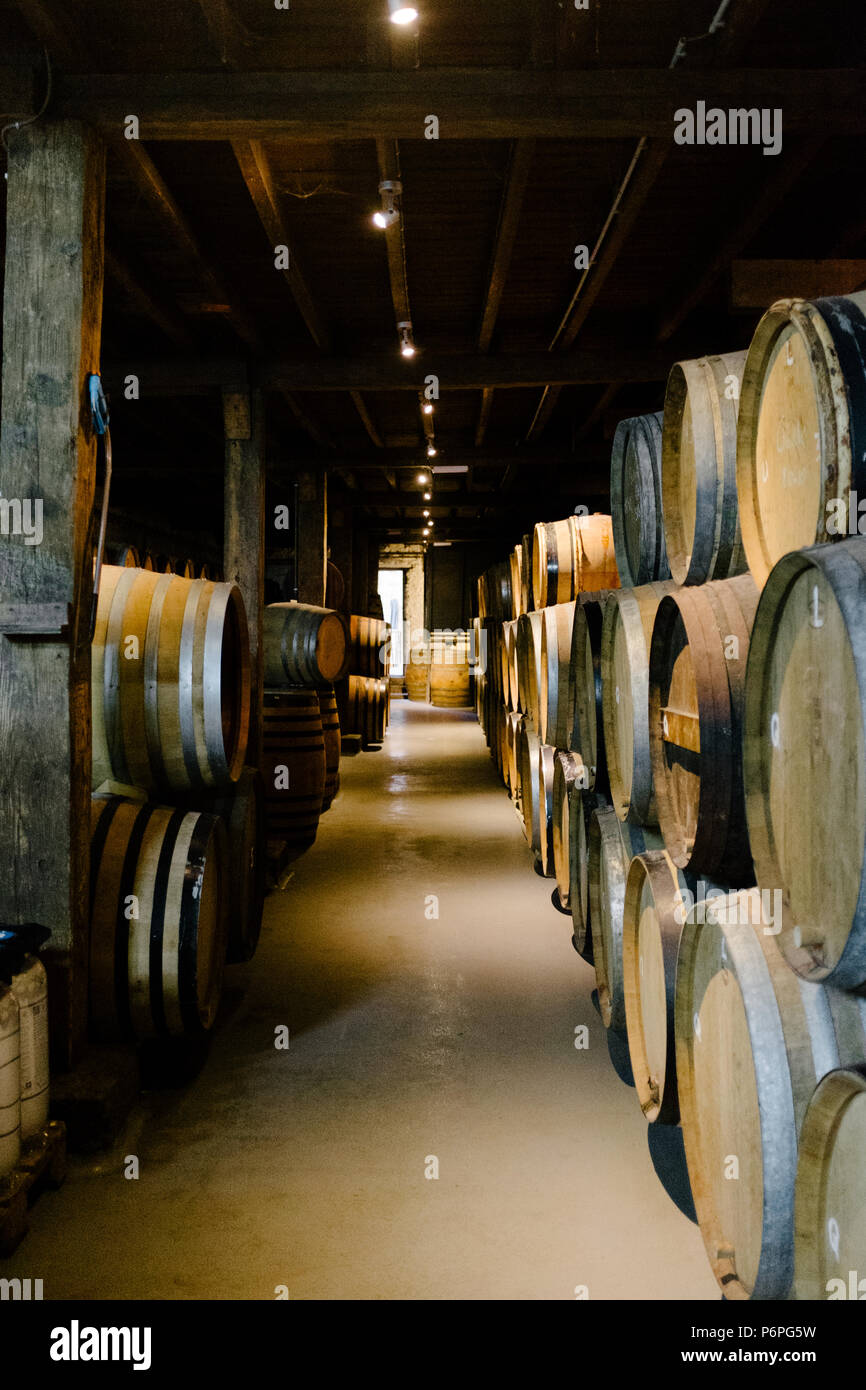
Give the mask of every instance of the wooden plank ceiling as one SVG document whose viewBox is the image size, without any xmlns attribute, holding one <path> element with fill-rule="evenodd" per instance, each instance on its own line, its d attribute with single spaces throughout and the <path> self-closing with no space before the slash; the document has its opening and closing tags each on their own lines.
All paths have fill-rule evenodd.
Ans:
<svg viewBox="0 0 866 1390">
<path fill-rule="evenodd" d="M 418 535 L 428 443 L 438 451 L 431 463 L 469 470 L 435 477 L 431 507 L 437 539 L 514 539 L 536 519 L 570 510 L 579 501 L 605 506 L 610 439 L 618 417 L 661 407 L 666 366 L 678 358 L 745 346 L 759 314 L 731 308 L 728 267 L 737 259 L 866 256 L 866 194 L 859 173 L 866 100 L 849 100 L 852 74 L 824 75 L 863 64 L 864 8 L 837 0 L 655 0 L 620 0 L 583 9 L 543 0 L 419 0 L 420 25 L 405 33 L 388 23 L 386 0 L 293 0 L 286 10 L 260 0 L 71 0 L 62 7 L 39 0 L 0 0 L 0 21 L 10 51 L 44 91 L 43 44 L 51 57 L 54 110 L 98 119 L 110 138 L 103 369 L 112 393 L 117 499 L 132 509 L 154 496 L 185 528 L 221 526 L 219 381 L 228 373 L 265 383 L 268 401 L 268 468 L 278 483 L 299 467 L 328 468 L 332 498 L 354 509 L 356 522 L 392 538 Z M 756 148 L 680 147 L 671 143 L 668 91 L 747 91 L 754 70 L 756 91 L 783 91 L 787 136 L 776 158 Z M 579 92 L 620 69 L 645 99 L 647 118 L 611 113 L 588 134 L 576 121 L 572 138 L 533 135 L 529 92 Z M 427 91 L 452 89 L 464 104 L 488 91 L 490 136 L 424 139 L 424 117 L 437 113 L 447 133 L 449 113 L 428 102 Z M 260 74 L 298 74 L 299 92 L 286 133 L 238 128 L 238 110 L 254 123 Z M 209 75 L 209 117 L 224 98 L 235 114 L 230 138 L 201 138 L 194 87 Z M 353 102 L 374 110 L 377 74 L 408 133 L 377 132 L 368 113 L 354 134 Z M 400 222 L 385 233 L 370 225 L 381 177 L 401 180 Z M 830 86 L 846 93 L 830 132 L 822 133 L 820 102 Z M 442 386 L 432 419 L 422 414 L 418 388 L 433 373 Z M 399 354 L 397 323 L 409 318 L 418 356 L 408 364 Z M 139 110 L 145 139 L 123 140 L 122 118 Z M 141 400 L 127 403 L 120 388 L 130 370 L 141 375 Z M 159 108 L 170 139 L 147 139 L 147 122 Z M 340 138 L 325 138 L 327 102 L 339 114 Z M 596 252 L 588 274 L 574 266 L 576 245 Z M 289 248 L 289 267 L 274 266 L 277 245 Z M 566 130 L 569 106 L 550 110 Z M 308 108 L 310 139 L 297 131 Z"/>
</svg>

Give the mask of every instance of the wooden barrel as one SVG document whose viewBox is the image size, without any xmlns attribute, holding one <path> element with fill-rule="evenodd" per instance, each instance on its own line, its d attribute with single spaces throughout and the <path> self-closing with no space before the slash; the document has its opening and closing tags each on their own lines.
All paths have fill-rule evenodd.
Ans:
<svg viewBox="0 0 866 1390">
<path fill-rule="evenodd" d="M 341 571 L 330 559 L 327 563 L 326 577 L 325 605 L 327 609 L 345 611 L 346 605 L 346 586 L 344 577 Z"/>
<path fill-rule="evenodd" d="M 288 690 L 264 691 L 261 768 L 264 781 L 267 836 L 270 841 L 286 843 L 294 849 L 305 849 L 315 842 L 324 799 L 326 770 L 325 745 L 318 696 L 314 690 Z"/>
<path fill-rule="evenodd" d="M 545 609 L 542 614 L 540 662 L 539 709 L 539 731 L 542 738 L 555 748 L 566 749 L 570 728 L 573 724 L 573 686 L 570 666 L 575 603 L 571 601 Z"/>
<path fill-rule="evenodd" d="M 824 1077 L 811 1098 L 801 1131 L 795 1197 L 795 1296 L 798 1300 L 863 1299 L 863 1272 L 866 1265 L 866 1198 L 863 1157 L 866 1147 L 866 1068 L 833 1070 Z"/>
<path fill-rule="evenodd" d="M 210 580 L 212 567 L 206 562 L 201 564 L 199 569 L 198 576 L 200 580 Z"/>
<path fill-rule="evenodd" d="M 145 571 L 152 572 L 157 572 L 157 568 L 154 556 L 151 552 L 147 552 L 142 559 L 142 567 Z"/>
<path fill-rule="evenodd" d="M 554 785 L 555 749 L 539 741 L 538 754 L 538 790 L 539 802 L 538 813 L 541 869 L 546 877 L 555 877 L 555 868 L 553 834 L 554 822 L 554 805 L 553 801 Z"/>
<path fill-rule="evenodd" d="M 341 734 L 339 714 L 334 688 L 317 690 L 323 732 L 325 753 L 325 780 L 322 809 L 323 813 L 329 809 L 337 794 L 340 782 Z"/>
<path fill-rule="evenodd" d="M 520 612 L 518 616 L 534 611 L 536 605 L 533 592 L 533 537 L 531 533 L 523 536 L 521 543 L 521 593 Z"/>
<path fill-rule="evenodd" d="M 589 827 L 588 862 L 588 894 L 600 1010 L 605 1027 L 624 1032 L 626 1024 L 623 966 L 623 920 L 626 884 L 631 858 L 647 850 L 664 848 L 661 837 L 654 831 L 620 821 L 614 807 L 601 807 L 594 811 Z"/>
<path fill-rule="evenodd" d="M 571 908 L 571 839 L 570 818 L 573 808 L 575 814 L 580 814 L 580 793 L 586 785 L 586 772 L 580 757 L 563 750 L 555 752 L 553 771 L 552 843 L 554 872 L 561 906 L 565 909 Z"/>
<path fill-rule="evenodd" d="M 632 859 L 626 882 L 622 938 L 624 996 L 629 1051 L 638 1099 L 648 1121 L 676 1125 L 679 1119 L 675 1047 L 674 1017 L 676 973 L 680 940 L 690 902 L 685 893 L 688 882 L 664 849 L 646 851 Z"/>
<path fill-rule="evenodd" d="M 665 539 L 671 576 L 679 584 L 699 584 L 711 579 L 722 579 L 742 573 L 746 567 L 738 517 L 737 488 L 737 422 L 740 384 L 747 353 L 740 352 L 675 363 L 668 377 L 664 410 L 662 475 Z"/>
<path fill-rule="evenodd" d="M 200 809 L 221 817 L 226 827 L 228 839 L 228 928 L 227 962 L 233 964 L 249 961 L 255 953 L 260 934 L 265 892 L 265 816 L 263 779 L 257 769 L 245 767 L 236 783 L 214 792 L 197 794 L 201 799 Z"/>
<path fill-rule="evenodd" d="M 611 515 L 596 513 L 591 515 L 569 516 L 561 521 L 536 524 L 533 542 L 533 592 L 536 610 L 570 600 L 582 591 L 620 587 L 614 548 Z"/>
<path fill-rule="evenodd" d="M 461 664 L 431 661 L 430 674 L 430 703 L 436 708 L 466 708 L 472 704 L 470 670 L 468 661 Z"/>
<path fill-rule="evenodd" d="M 710 1262 L 726 1299 L 783 1300 L 788 1297 L 794 1269 L 794 1201 L 799 1133 L 816 1083 L 832 1069 L 862 1063 L 866 1054 L 866 1003 L 854 995 L 805 981 L 789 970 L 766 926 L 759 890 L 754 889 L 705 902 L 699 914 L 690 914 L 681 938 L 676 987 L 675 1020 L 677 1082 L 686 1158 L 698 1220 Z"/>
<path fill-rule="evenodd" d="M 601 643 L 604 607 L 608 591 L 578 596 L 574 617 L 570 666 L 573 691 L 573 714 L 567 742 L 568 749 L 579 754 L 585 764 L 589 788 L 595 788 L 606 796 L 608 791 L 607 763 L 604 742 L 601 663 Z"/>
<path fill-rule="evenodd" d="M 526 611 L 525 604 L 525 594 L 523 580 L 524 553 L 522 544 L 517 544 L 511 553 L 509 561 L 511 571 L 512 619 L 519 617 L 521 613 Z"/>
<path fill-rule="evenodd" d="M 520 790 L 518 764 L 519 732 L 523 717 L 517 711 L 507 711 L 505 715 L 505 738 L 507 782 L 512 800 L 519 800 Z"/>
<path fill-rule="evenodd" d="M 540 742 L 531 721 L 525 718 L 518 731 L 518 772 L 524 832 L 528 845 L 535 856 L 540 860 L 542 830 L 540 818 L 539 756 Z"/>
<path fill-rule="evenodd" d="M 427 702 L 429 698 L 429 689 L 430 669 L 429 662 L 425 664 L 419 664 L 412 662 L 406 666 L 404 681 L 409 700 L 415 702 Z"/>
<path fill-rule="evenodd" d="M 290 602 L 268 605 L 263 612 L 262 642 L 263 648 L 264 682 L 267 686 L 328 686 L 344 674 L 348 655 L 348 647 L 344 621 L 338 613 L 326 609 Z"/>
<path fill-rule="evenodd" d="M 228 850 L 224 824 L 216 814 L 171 809 L 118 798 L 93 798 L 91 820 L 89 1023 L 92 1040 L 102 1042 L 202 1036 L 212 1027 L 220 1001 L 227 948 Z"/>
<path fill-rule="evenodd" d="M 512 674 L 515 658 L 514 648 L 516 637 L 516 620 L 503 622 L 501 630 L 502 636 L 499 645 L 499 683 L 503 701 L 508 709 L 515 709 Z"/>
<path fill-rule="evenodd" d="M 509 765 L 507 713 L 499 701 L 495 701 L 491 707 L 491 716 L 492 736 L 490 745 L 496 767 L 506 787 L 510 790 L 510 769 Z"/>
<path fill-rule="evenodd" d="M 541 612 L 533 612 L 522 615 L 517 621 L 516 649 L 518 672 L 518 708 L 529 717 L 538 728 L 539 695 L 541 675 L 541 646 L 543 618 Z"/>
<path fill-rule="evenodd" d="M 754 622 L 747 672 L 744 723 L 744 776 L 748 830 L 758 885 L 783 890 L 783 925 L 778 942 L 790 966 L 810 980 L 830 979 L 840 988 L 857 988 L 866 981 L 866 538 L 855 537 L 837 544 L 821 546 L 787 556 L 777 563 L 761 595 Z"/>
<path fill-rule="evenodd" d="M 610 492 L 615 555 L 621 586 L 633 587 L 670 577 L 665 545 L 661 482 L 662 462 L 662 413 L 627 418 L 617 425 L 612 448 Z"/>
<path fill-rule="evenodd" d="M 196 578 L 196 569 L 195 562 L 188 557 L 178 568 L 176 572 L 182 577 L 190 580 Z"/>
<path fill-rule="evenodd" d="M 386 674 L 387 661 L 382 659 L 386 656 L 387 625 L 381 619 L 355 615 L 351 615 L 349 620 L 350 630 L 347 671 L 351 675 L 371 677 L 377 679 Z"/>
<path fill-rule="evenodd" d="M 574 790 L 569 813 L 569 874 L 571 887 L 570 900 L 575 945 L 582 956 L 592 962 L 592 929 L 589 887 L 589 828 L 595 811 L 608 806 L 607 799 L 596 790 Z"/>
<path fill-rule="evenodd" d="M 93 786 L 109 780 L 145 788 L 177 791 L 222 785 L 240 777 L 247 745 L 250 703 L 250 652 L 244 603 L 235 585 L 185 580 L 177 576 L 106 566 L 102 572 L 92 659 Z"/>
<path fill-rule="evenodd" d="M 650 651 L 649 721 L 653 783 L 660 829 L 675 865 L 739 888 L 755 882 L 746 824 L 742 771 L 742 728 L 747 654 L 759 595 L 750 573 L 681 590 L 662 599 L 656 614 Z"/>
<path fill-rule="evenodd" d="M 602 704 L 605 747 L 612 804 L 621 819 L 628 817 L 638 824 L 656 825 L 657 813 L 653 789 L 648 708 L 649 651 L 656 611 L 663 597 L 677 588 L 671 580 L 612 593 L 605 602 L 601 646 Z"/>
<path fill-rule="evenodd" d="M 748 352 L 742 383 L 738 437 L 737 481 L 743 541 L 749 567 L 760 589 L 774 564 L 785 554 L 826 541 L 835 541 L 858 532 L 857 504 L 866 494 L 866 292 L 809 301 L 790 299 L 777 301 L 760 321 Z"/>
<path fill-rule="evenodd" d="M 379 746 L 383 743 L 386 724 L 386 702 L 387 680 L 350 676 L 348 682 L 348 701 L 350 713 L 346 731 L 361 734 L 363 749 Z"/>
</svg>

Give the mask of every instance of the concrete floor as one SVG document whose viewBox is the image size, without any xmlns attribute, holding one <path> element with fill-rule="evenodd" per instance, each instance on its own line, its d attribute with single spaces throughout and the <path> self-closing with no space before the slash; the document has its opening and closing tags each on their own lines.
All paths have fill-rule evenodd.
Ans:
<svg viewBox="0 0 866 1390">
<path fill-rule="evenodd" d="M 45 1299 L 272 1299 L 283 1284 L 292 1299 L 572 1299 L 581 1284 L 593 1299 L 719 1299 L 698 1231 L 669 1201 L 653 1171 L 636 1094 L 617 1079 L 609 1062 L 602 1025 L 589 1000 L 594 974 L 571 949 L 569 921 L 550 906 L 551 884 L 533 873 L 516 816 L 495 774 L 473 714 L 396 703 L 384 749 L 343 763 L 343 790 L 285 891 L 268 898 L 261 946 L 253 963 L 231 969 L 223 1013 L 206 1068 L 185 1090 L 145 1096 L 113 1155 L 75 1162 L 65 1188 L 42 1196 L 32 1211 L 32 1232 L 0 1274 L 44 1279 Z M 280 1024 L 291 1030 L 291 1049 L 277 1052 L 272 1040 Z M 124 1178 L 124 1157 L 140 1158 L 139 1180 Z M 578 1024 L 589 1025 L 590 1048 L 573 1047 Z M 438 897 L 439 920 L 424 915 L 427 895 Z M 438 1159 L 439 1179 L 424 1178 L 430 1155 Z"/>
</svg>

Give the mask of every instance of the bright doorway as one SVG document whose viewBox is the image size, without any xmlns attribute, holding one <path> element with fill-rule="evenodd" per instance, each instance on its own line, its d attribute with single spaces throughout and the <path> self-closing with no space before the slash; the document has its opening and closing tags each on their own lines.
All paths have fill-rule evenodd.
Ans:
<svg viewBox="0 0 866 1390">
<path fill-rule="evenodd" d="M 384 618 L 391 628 L 391 675 L 401 676 L 404 674 L 403 633 L 404 616 L 403 611 L 404 571 L 400 569 L 380 569 L 378 573 L 378 592 L 382 601 Z"/>
</svg>

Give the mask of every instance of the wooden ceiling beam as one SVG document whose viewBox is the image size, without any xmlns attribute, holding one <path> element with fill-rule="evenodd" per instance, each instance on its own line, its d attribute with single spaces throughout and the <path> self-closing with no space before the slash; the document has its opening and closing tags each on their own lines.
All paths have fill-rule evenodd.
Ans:
<svg viewBox="0 0 866 1390">
<path fill-rule="evenodd" d="M 442 392 L 454 390 L 514 389 L 549 385 L 605 385 L 614 380 L 650 382 L 665 381 L 670 367 L 670 353 L 658 347 L 641 347 L 620 340 L 577 348 L 566 354 L 530 353 L 497 355 L 425 353 L 409 362 L 392 353 L 347 358 L 283 359 L 265 355 L 249 368 L 257 383 L 267 389 L 301 390 L 306 392 L 377 391 L 420 392 L 425 374 L 437 374 Z M 233 359 L 199 357 L 174 360 L 143 360 L 136 363 L 109 363 L 105 373 L 122 374 L 136 369 L 153 393 L 183 394 L 230 384 L 238 379 L 241 365 Z"/>
<path fill-rule="evenodd" d="M 184 348 L 193 348 L 193 338 L 183 317 L 171 306 L 163 302 L 144 285 L 141 279 L 131 268 L 127 261 L 116 255 L 110 247 L 105 247 L 105 270 L 107 278 L 120 287 L 137 313 L 151 322 L 167 337 L 178 346 Z M 106 300 L 110 299 L 110 295 L 106 293 Z"/>
<path fill-rule="evenodd" d="M 128 141 L 118 141 L 118 148 L 124 150 L 126 167 L 140 191 L 166 222 L 176 242 L 196 264 L 210 294 L 216 303 L 229 306 L 225 317 L 243 343 L 254 352 L 262 356 L 267 350 L 257 326 L 245 311 L 234 302 L 219 273 L 208 261 L 188 220 L 160 174 L 153 160 L 140 140 Z M 325 447 L 333 447 L 333 442 L 327 432 L 309 414 L 287 388 L 278 387 L 290 411 L 301 428 L 317 443 Z"/>
<path fill-rule="evenodd" d="M 211 40 L 219 55 L 221 62 L 225 65 L 233 64 L 244 48 L 255 42 L 247 29 L 238 18 L 229 0 L 196 0 L 206 22 Z"/>
<path fill-rule="evenodd" d="M 265 149 L 260 141 L 234 142 L 232 147 L 244 181 L 273 253 L 277 246 L 285 245 L 288 250 L 288 267 L 281 271 L 315 344 L 324 351 L 330 351 L 332 345 L 330 332 L 314 300 L 298 260 L 297 253 L 288 236 L 281 211 L 270 165 Z"/>
<path fill-rule="evenodd" d="M 327 353 L 332 347 L 331 333 L 315 301 L 286 228 L 269 160 L 263 144 L 259 141 L 233 142 L 232 148 L 246 186 L 272 251 L 278 246 L 286 246 L 289 264 L 281 273 L 316 346 Z M 353 390 L 351 397 L 368 436 L 376 447 L 381 447 L 381 439 L 361 394 Z"/>
<path fill-rule="evenodd" d="M 48 51 L 53 64 L 74 70 L 84 70 L 92 63 L 93 51 L 76 30 L 73 21 L 67 17 L 66 6 L 61 6 L 51 0 L 16 0 L 17 9 L 35 37 Z"/>
<path fill-rule="evenodd" d="M 661 317 L 656 332 L 656 342 L 662 344 L 667 342 L 702 301 L 727 269 L 733 259 L 745 249 L 816 157 L 826 142 L 824 132 L 807 137 L 779 158 L 779 162 L 756 196 L 749 200 L 745 214 L 731 225 L 716 246 L 708 261 L 705 251 L 701 256 L 698 268 L 692 271 L 690 278 L 667 298 L 671 306 Z"/>
<path fill-rule="evenodd" d="M 669 139 L 649 139 L 642 137 L 595 246 L 589 267 L 582 275 L 551 343 L 551 350 L 571 348 L 598 298 L 663 168 L 671 147 Z M 769 0 L 730 0 L 718 29 L 698 40 L 678 46 L 668 70 L 677 72 L 680 61 L 685 59 L 689 67 L 704 69 L 724 64 L 739 54 L 767 7 Z M 543 394 L 525 438 L 530 442 L 542 433 L 554 412 L 560 393 L 559 388 L 547 388 Z M 588 418 L 590 429 L 596 418 L 593 411 Z"/>
<path fill-rule="evenodd" d="M 681 107 L 774 108 L 784 109 L 786 136 L 810 133 L 818 123 L 826 135 L 866 133 L 862 69 L 723 69 L 711 73 L 683 66 L 673 69 L 624 68 L 608 70 L 428 69 L 420 95 L 415 72 L 321 71 L 58 74 L 54 114 L 85 119 L 117 135 L 126 112 L 137 112 L 142 139 L 201 140 L 302 139 L 306 140 L 423 138 L 426 112 L 439 112 L 442 139 L 562 138 L 574 139 L 673 138 L 674 114 Z"/>
<path fill-rule="evenodd" d="M 513 254 L 519 224 L 537 143 L 532 139 L 517 139 L 512 146 L 486 287 L 477 344 L 479 352 L 489 352 Z M 475 435 L 476 446 L 483 444 L 493 404 L 493 392 L 489 390 L 483 393 Z"/>
</svg>

